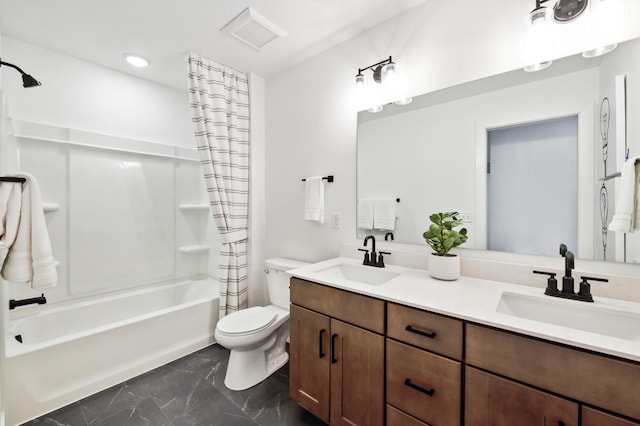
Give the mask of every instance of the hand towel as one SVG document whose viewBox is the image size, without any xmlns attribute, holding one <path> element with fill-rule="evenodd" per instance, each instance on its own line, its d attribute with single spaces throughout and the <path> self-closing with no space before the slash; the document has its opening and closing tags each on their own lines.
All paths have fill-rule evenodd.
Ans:
<svg viewBox="0 0 640 426">
<path fill-rule="evenodd" d="M 396 201 L 392 198 L 379 198 L 375 199 L 374 212 L 374 229 L 393 231 L 395 229 L 396 215 Z"/>
<path fill-rule="evenodd" d="M 316 176 L 312 177 L 307 177 L 305 183 L 305 197 L 304 220 L 315 221 L 319 223 L 324 223 L 324 185 L 321 176 Z"/>
<path fill-rule="evenodd" d="M 5 182 L 0 184 L 0 249 L 5 249 L 11 247 L 15 240 L 20 219 L 21 201 L 22 203 L 21 193 L 22 191 L 20 183 Z"/>
<path fill-rule="evenodd" d="M 357 226 L 358 228 L 370 230 L 373 229 L 374 215 L 374 199 L 359 199 L 357 209 Z"/>
<path fill-rule="evenodd" d="M 617 232 L 633 232 L 640 228 L 640 221 L 638 217 L 638 191 L 640 179 L 640 157 L 634 157 L 629 159 L 623 164 L 620 186 L 619 190 L 617 194 L 615 212 L 611 222 L 608 227 L 609 230 Z"/>
<path fill-rule="evenodd" d="M 20 171 L 12 176 L 23 177 L 27 180 L 24 184 L 14 183 L 2 183 L 1 186 L 12 185 L 16 187 L 12 191 L 21 191 L 20 216 L 17 226 L 15 239 L 9 248 L 1 272 L 2 277 L 8 281 L 15 282 L 31 282 L 31 288 L 38 290 L 55 286 L 57 282 L 57 273 L 52 255 L 51 245 L 45 221 L 38 182 L 33 176 Z M 9 226 L 9 214 L 16 206 L 12 206 L 7 212 L 7 226 Z M 9 235 L 8 228 L 5 232 Z"/>
</svg>

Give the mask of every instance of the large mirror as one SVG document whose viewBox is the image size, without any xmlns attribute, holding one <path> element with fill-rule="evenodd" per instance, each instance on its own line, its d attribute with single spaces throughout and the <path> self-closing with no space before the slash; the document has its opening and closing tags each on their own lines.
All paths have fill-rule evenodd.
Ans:
<svg viewBox="0 0 640 426">
<path fill-rule="evenodd" d="M 362 110 L 358 114 L 357 195 L 357 237 L 374 234 L 382 239 L 391 231 L 395 242 L 425 244 L 421 234 L 428 228 L 430 213 L 453 210 L 461 212 L 470 236 L 464 247 L 530 254 L 557 255 L 559 242 L 566 242 L 581 259 L 636 262 L 640 257 L 633 235 L 608 232 L 607 227 L 615 210 L 615 195 L 625 154 L 640 155 L 640 143 L 626 136 L 640 132 L 631 118 L 640 115 L 640 101 L 632 90 L 640 79 L 640 39 L 624 42 L 607 55 L 588 59 L 579 55 L 554 61 L 550 68 L 531 73 L 518 70 L 416 97 L 407 105 L 388 104 L 378 114 Z M 392 226 L 368 226 L 372 207 L 378 203 L 386 209 L 393 199 L 396 219 Z M 509 166 L 510 171 L 500 175 L 503 163 Z"/>
</svg>

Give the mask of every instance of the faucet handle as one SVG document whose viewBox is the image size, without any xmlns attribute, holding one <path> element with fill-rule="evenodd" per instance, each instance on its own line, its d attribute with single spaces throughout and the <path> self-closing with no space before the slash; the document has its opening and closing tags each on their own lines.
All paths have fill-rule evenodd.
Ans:
<svg viewBox="0 0 640 426">
<path fill-rule="evenodd" d="M 381 251 L 377 252 L 379 253 L 377 265 L 379 267 L 385 267 L 383 255 L 391 255 L 391 253 L 389 252 Z"/>
<path fill-rule="evenodd" d="M 548 272 L 544 271 L 534 270 L 533 273 L 537 274 L 548 275 L 549 277 L 547 281 L 547 287 L 545 291 L 545 294 L 549 295 L 553 295 L 557 293 L 558 293 L 557 282 L 556 277 L 555 279 L 556 273 L 552 272 Z"/>
<path fill-rule="evenodd" d="M 590 284 L 587 280 L 603 282 L 608 282 L 608 279 L 602 278 L 593 277 L 585 276 L 581 276 L 582 281 L 580 282 L 578 295 L 580 296 L 583 301 L 593 302 L 593 298 L 590 291 Z"/>
<path fill-rule="evenodd" d="M 365 252 L 364 256 L 363 265 L 369 265 L 371 264 L 369 256 L 369 250 L 364 248 L 358 248 L 359 251 L 361 251 Z"/>
</svg>

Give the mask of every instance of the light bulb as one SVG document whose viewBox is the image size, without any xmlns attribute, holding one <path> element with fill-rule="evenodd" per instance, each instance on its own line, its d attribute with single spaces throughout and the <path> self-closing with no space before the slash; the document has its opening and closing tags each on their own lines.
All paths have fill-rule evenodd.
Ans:
<svg viewBox="0 0 640 426">
<path fill-rule="evenodd" d="M 552 62 L 551 60 L 547 60 L 549 61 L 545 61 L 538 63 L 534 64 L 524 67 L 524 71 L 529 72 L 534 72 L 542 70 L 550 66 Z"/>
</svg>

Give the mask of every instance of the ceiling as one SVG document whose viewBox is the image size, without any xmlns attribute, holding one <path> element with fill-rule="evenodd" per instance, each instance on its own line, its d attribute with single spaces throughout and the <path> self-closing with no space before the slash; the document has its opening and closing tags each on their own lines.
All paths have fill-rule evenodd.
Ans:
<svg viewBox="0 0 640 426">
<path fill-rule="evenodd" d="M 216 61 L 246 72 L 253 72 L 265 78 L 353 37 L 428 0 L 130 0 L 0 0 L 0 28 L 3 35 L 44 47 L 101 65 L 173 87 L 184 88 L 186 67 L 184 60 L 186 52 L 191 50 Z M 221 32 L 220 28 L 246 8 L 250 7 L 288 33 L 286 37 L 276 39 L 257 51 Z M 137 53 L 150 59 L 150 67 L 143 69 L 134 69 L 123 60 L 124 53 Z"/>
</svg>

